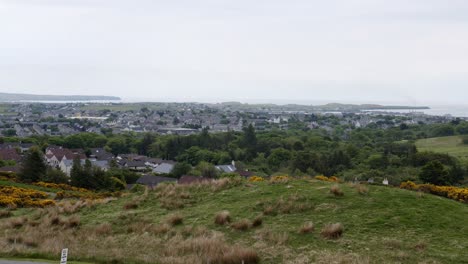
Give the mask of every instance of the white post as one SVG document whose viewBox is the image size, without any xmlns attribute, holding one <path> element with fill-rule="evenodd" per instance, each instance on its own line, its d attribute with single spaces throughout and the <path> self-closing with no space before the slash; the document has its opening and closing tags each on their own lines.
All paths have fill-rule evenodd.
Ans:
<svg viewBox="0 0 468 264">
<path fill-rule="evenodd" d="M 67 264 L 68 252 L 68 248 L 64 248 L 63 250 L 62 248 L 61 256 L 61 260 L 60 264 Z"/>
</svg>

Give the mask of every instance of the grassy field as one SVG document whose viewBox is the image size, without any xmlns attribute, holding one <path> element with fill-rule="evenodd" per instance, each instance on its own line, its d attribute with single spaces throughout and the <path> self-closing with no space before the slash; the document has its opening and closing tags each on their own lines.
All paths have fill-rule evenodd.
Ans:
<svg viewBox="0 0 468 264">
<path fill-rule="evenodd" d="M 450 136 L 448 137 L 439 137 L 433 138 L 423 139 L 416 141 L 416 145 L 419 151 L 432 151 L 436 152 L 443 153 L 455 156 L 468 161 L 468 145 L 463 145 L 461 136 Z"/>
<path fill-rule="evenodd" d="M 344 196 L 335 196 L 329 192 L 334 184 L 315 180 L 294 180 L 283 183 L 249 183 L 245 181 L 236 183 L 221 180 L 215 183 L 198 186 L 161 185 L 157 189 L 124 194 L 121 198 L 91 202 L 63 201 L 57 207 L 42 209 L 15 209 L 13 215 L 0 220 L 0 256 L 56 259 L 63 247 L 68 247 L 70 259 L 94 263 L 241 263 L 241 259 L 249 263 L 468 263 L 468 205 L 440 197 L 389 187 L 339 184 Z M 335 239 L 323 237 L 331 231 L 322 232 L 329 223 L 341 223 L 344 228 L 342 236 Z M 215 216 L 222 211 L 229 211 L 230 221 L 223 225 L 215 224 Z M 339 236 L 339 232 L 334 231 L 330 233 Z"/>
</svg>

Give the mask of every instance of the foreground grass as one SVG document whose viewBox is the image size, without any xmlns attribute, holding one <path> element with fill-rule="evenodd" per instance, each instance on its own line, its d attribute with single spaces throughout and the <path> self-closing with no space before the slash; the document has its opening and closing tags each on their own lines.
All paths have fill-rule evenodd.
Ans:
<svg viewBox="0 0 468 264">
<path fill-rule="evenodd" d="M 440 137 L 424 139 L 420 139 L 415 143 L 419 151 L 430 151 L 447 154 L 458 157 L 465 160 L 468 160 L 468 145 L 463 145 L 461 136 L 450 136 L 446 137 Z"/>
<path fill-rule="evenodd" d="M 4 232 L 0 236 L 0 255 L 37 257 L 53 259 L 63 247 L 69 247 L 71 259 L 93 262 L 111 263 L 206 263 L 212 254 L 218 254 L 236 247 L 233 253 L 246 255 L 245 249 L 251 249 L 257 252 L 263 263 L 468 263 L 468 225 L 468 205 L 439 197 L 388 187 L 368 186 L 368 191 L 360 194 L 355 186 L 344 184 L 337 186 L 345 194 L 339 197 L 329 193 L 333 184 L 311 180 L 296 180 L 278 184 L 243 182 L 236 186 L 215 187 L 161 186 L 157 190 L 129 194 L 119 199 L 94 204 L 67 211 L 51 208 L 45 210 L 17 209 L 11 219 L 0 219 Z M 321 229 L 329 223 L 341 223 L 344 227 L 343 237 L 337 239 L 325 239 L 320 234 Z M 232 222 L 222 225 L 214 223 L 215 216 L 222 211 L 228 211 Z M 14 236 L 36 240 L 32 247 L 10 243 Z M 21 227 L 12 227 L 11 222 L 21 216 L 29 217 Z M 51 225 L 51 219 L 58 214 L 65 219 L 63 226 Z M 241 225 L 260 216 L 262 220 L 260 225 L 256 227 Z M 79 227 L 66 227 L 67 220 L 79 216 Z M 308 222 L 313 222 L 315 228 L 306 232 L 298 232 Z M 34 221 L 38 222 L 36 227 L 27 226 Z M 60 207 L 67 207 L 71 204 L 64 204 Z"/>
<path fill-rule="evenodd" d="M 51 261 L 53 260 L 34 259 L 28 258 L 0 258 L 0 263 L 2 263 L 2 260 L 19 261 L 37 262 L 40 263 L 53 263 L 55 264 L 59 262 L 60 260 L 60 256 L 56 259 L 58 260 Z M 70 261 L 67 261 L 67 264 L 91 264 L 88 262 Z"/>
</svg>

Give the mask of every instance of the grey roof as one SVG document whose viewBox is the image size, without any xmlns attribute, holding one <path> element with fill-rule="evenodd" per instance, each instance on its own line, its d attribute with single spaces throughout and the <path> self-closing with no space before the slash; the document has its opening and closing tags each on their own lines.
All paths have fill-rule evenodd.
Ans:
<svg viewBox="0 0 468 264">
<path fill-rule="evenodd" d="M 154 169 L 153 168 L 153 172 L 157 173 L 166 174 L 171 173 L 174 167 L 174 164 L 167 163 L 163 162 Z"/>
<path fill-rule="evenodd" d="M 142 175 L 136 182 L 137 184 L 141 184 L 146 185 L 155 186 L 160 183 L 163 182 L 174 182 L 178 180 L 174 178 L 173 178 L 149 175 Z"/>
<path fill-rule="evenodd" d="M 235 166 L 231 165 L 217 165 L 219 166 L 214 166 L 219 170 L 227 173 L 232 172 L 234 172 L 238 169 Z"/>
<path fill-rule="evenodd" d="M 96 161 L 91 161 L 91 164 L 94 166 L 104 169 L 108 169 L 109 167 L 109 162 L 106 160 L 94 160 Z M 65 166 L 69 167 L 73 166 L 73 160 L 62 160 L 62 161 L 65 165 Z M 84 165 L 86 160 L 82 159 L 80 160 L 82 165 Z"/>
<path fill-rule="evenodd" d="M 126 164 L 127 167 L 146 167 L 145 161 L 141 160 L 134 160 L 132 161 L 127 161 Z"/>
</svg>

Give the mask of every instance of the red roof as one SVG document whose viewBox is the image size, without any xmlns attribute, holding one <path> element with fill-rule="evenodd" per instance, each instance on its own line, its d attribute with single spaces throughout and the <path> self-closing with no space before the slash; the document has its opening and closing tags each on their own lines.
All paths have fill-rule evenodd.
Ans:
<svg viewBox="0 0 468 264">
<path fill-rule="evenodd" d="M 5 160 L 13 160 L 17 162 L 21 161 L 21 156 L 17 153 L 16 149 L 0 149 L 0 159 Z"/>
</svg>

